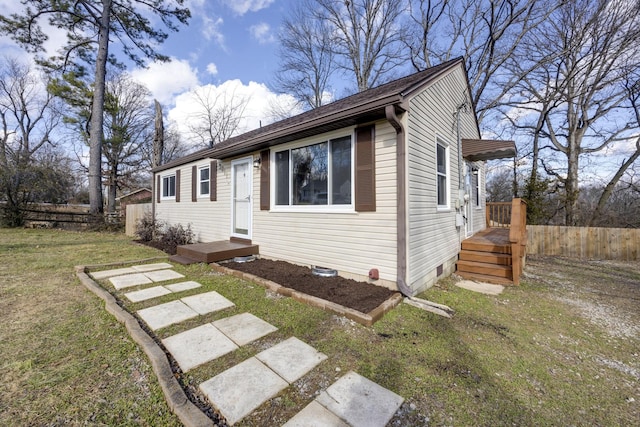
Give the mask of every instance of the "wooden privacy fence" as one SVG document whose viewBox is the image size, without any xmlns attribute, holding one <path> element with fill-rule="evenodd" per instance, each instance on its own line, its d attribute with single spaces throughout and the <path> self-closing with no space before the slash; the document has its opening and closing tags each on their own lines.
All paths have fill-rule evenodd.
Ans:
<svg viewBox="0 0 640 427">
<path fill-rule="evenodd" d="M 136 227 L 138 220 L 142 219 L 147 212 L 151 212 L 152 207 L 152 203 L 144 203 L 140 204 L 128 204 L 126 207 L 125 232 L 126 235 L 131 237 L 135 236 Z"/>
<path fill-rule="evenodd" d="M 587 259 L 600 259 L 628 261 L 635 261 L 640 259 L 640 229 L 601 228 L 589 227 L 578 227 L 527 225 L 528 234 L 527 249 L 527 254 L 538 255 L 553 255 Z"/>
</svg>

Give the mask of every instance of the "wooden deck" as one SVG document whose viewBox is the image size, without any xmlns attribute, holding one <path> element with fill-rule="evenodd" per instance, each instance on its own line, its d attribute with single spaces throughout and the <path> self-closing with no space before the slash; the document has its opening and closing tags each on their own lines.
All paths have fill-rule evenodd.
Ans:
<svg viewBox="0 0 640 427">
<path fill-rule="evenodd" d="M 170 257 L 170 260 L 181 264 L 206 263 L 218 262 L 242 256 L 257 255 L 259 252 L 259 246 L 254 244 L 236 241 L 215 241 L 217 242 L 200 243 L 178 246 L 176 255 Z"/>
</svg>

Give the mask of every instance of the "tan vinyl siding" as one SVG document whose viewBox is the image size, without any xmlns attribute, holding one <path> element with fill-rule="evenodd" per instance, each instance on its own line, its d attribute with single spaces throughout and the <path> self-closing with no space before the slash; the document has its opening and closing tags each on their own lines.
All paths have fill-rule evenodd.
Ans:
<svg viewBox="0 0 640 427">
<path fill-rule="evenodd" d="M 364 279 L 372 267 L 380 270 L 380 284 L 391 286 L 396 280 L 396 199 L 395 130 L 385 121 L 378 121 L 376 125 L 375 133 L 376 143 L 376 211 L 347 213 L 289 212 L 261 211 L 258 204 L 254 204 L 253 242 L 259 244 L 261 256 L 284 260 L 303 265 L 318 265 L 336 269 L 343 275 Z M 338 135 L 353 134 L 351 128 L 308 139 L 302 141 L 310 143 L 319 142 Z M 259 173 L 254 175 L 254 200 L 259 197 Z"/>
<path fill-rule="evenodd" d="M 455 114 L 457 106 L 466 101 L 470 105 L 466 90 L 468 85 L 461 67 L 445 75 L 411 100 L 408 121 L 408 271 L 407 283 L 414 291 L 419 292 L 432 285 L 437 278 L 435 273 L 438 266 L 443 265 L 444 274 L 450 273 L 453 268 L 453 262 L 459 250 L 463 228 L 458 229 L 455 225 L 456 213 L 455 201 L 458 196 L 458 152 Z M 438 210 L 436 188 L 436 142 L 439 138 L 449 146 L 449 210 Z M 460 113 L 460 130 L 463 138 L 478 138 L 474 115 L 469 106 L 466 111 Z"/>
<path fill-rule="evenodd" d="M 195 234 L 196 241 L 207 242 L 219 240 L 228 240 L 230 235 L 230 162 L 224 161 L 222 167 L 217 167 L 217 196 L 219 201 L 210 201 L 209 197 L 203 198 L 198 198 L 197 202 L 192 202 L 190 197 L 183 197 L 179 203 L 172 200 L 164 200 L 155 207 L 157 219 L 171 225 L 180 224 L 184 226 L 190 225 Z M 192 163 L 162 172 L 162 176 L 180 170 L 180 192 L 184 195 L 191 194 L 192 176 L 192 166 L 202 166 L 211 165 L 208 159 L 196 163 Z M 196 174 L 199 169 L 195 167 Z"/>
</svg>

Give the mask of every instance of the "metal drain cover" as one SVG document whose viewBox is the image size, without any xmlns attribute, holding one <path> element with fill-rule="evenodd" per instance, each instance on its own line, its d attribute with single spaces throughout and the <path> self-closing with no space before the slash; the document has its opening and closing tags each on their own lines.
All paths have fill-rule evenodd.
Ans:
<svg viewBox="0 0 640 427">
<path fill-rule="evenodd" d="M 336 277 L 337 275 L 337 270 L 323 267 L 319 267 L 317 266 L 312 268 L 312 274 L 322 277 Z"/>
<path fill-rule="evenodd" d="M 243 256 L 235 257 L 233 258 L 233 262 L 240 263 L 244 263 L 253 261 L 257 258 L 253 255 L 248 255 L 250 256 Z"/>
</svg>

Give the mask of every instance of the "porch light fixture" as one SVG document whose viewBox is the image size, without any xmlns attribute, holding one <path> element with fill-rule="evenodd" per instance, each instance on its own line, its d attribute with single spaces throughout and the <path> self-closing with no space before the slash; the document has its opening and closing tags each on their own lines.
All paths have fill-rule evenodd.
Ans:
<svg viewBox="0 0 640 427">
<path fill-rule="evenodd" d="M 254 159 L 253 163 L 253 167 L 257 169 L 260 168 L 261 164 L 261 159 L 258 155 L 258 157 Z"/>
</svg>

